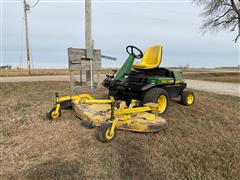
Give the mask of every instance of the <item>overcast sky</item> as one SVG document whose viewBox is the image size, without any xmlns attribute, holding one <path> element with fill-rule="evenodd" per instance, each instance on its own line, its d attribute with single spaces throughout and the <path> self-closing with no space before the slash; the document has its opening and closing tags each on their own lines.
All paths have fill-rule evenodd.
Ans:
<svg viewBox="0 0 240 180">
<path fill-rule="evenodd" d="M 103 67 L 120 67 L 127 57 L 125 49 L 126 45 L 135 45 L 144 51 L 148 47 L 157 44 L 162 44 L 164 48 L 162 66 L 176 66 L 189 64 L 192 67 L 206 67 L 229 66 L 235 66 L 239 64 L 239 44 L 233 42 L 236 32 L 223 31 L 215 34 L 210 33 L 202 35 L 199 29 L 203 19 L 200 17 L 201 9 L 195 6 L 189 1 L 168 1 L 164 0 L 152 1 L 117 1 L 93 1 L 93 38 L 95 42 L 95 48 L 102 49 L 102 54 L 117 57 L 117 62 L 102 60 Z M 67 68 L 67 47 L 73 47 L 84 48 L 84 1 L 44 0 L 40 0 L 39 4 L 30 11 L 29 18 L 29 30 L 31 54 L 34 68 L 54 67 L 59 68 Z M 1 34 L 2 46 L 1 51 L 2 55 L 1 64 L 4 65 L 9 64 L 15 67 L 19 65 L 20 57 L 22 57 L 22 66 L 26 67 L 23 20 L 23 9 L 22 0 L 10 1 L 12 0 L 3 0 L 1 3 Z M 34 1 L 30 1 L 29 4 L 34 4 Z"/>
</svg>

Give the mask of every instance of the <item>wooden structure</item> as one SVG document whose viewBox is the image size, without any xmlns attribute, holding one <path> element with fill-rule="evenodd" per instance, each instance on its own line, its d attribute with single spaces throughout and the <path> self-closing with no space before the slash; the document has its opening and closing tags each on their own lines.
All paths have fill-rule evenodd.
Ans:
<svg viewBox="0 0 240 180">
<path fill-rule="evenodd" d="M 90 61 L 86 56 L 86 49 L 74 48 L 69 48 L 68 51 L 68 62 L 70 74 L 70 82 L 71 90 L 73 93 L 74 89 L 76 89 L 84 85 L 84 84 L 89 85 L 90 81 L 90 64 L 89 66 Z M 101 73 L 101 50 L 99 49 L 94 49 L 93 51 L 92 66 L 93 71 L 95 75 L 94 77 L 93 75 L 93 82 L 97 82 L 97 87 L 100 87 L 101 83 L 100 77 Z"/>
</svg>

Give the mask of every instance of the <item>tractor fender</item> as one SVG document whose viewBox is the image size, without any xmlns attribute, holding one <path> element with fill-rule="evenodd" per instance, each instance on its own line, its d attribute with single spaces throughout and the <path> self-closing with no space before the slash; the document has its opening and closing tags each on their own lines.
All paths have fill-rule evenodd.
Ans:
<svg viewBox="0 0 240 180">
<path fill-rule="evenodd" d="M 142 91 L 145 91 L 151 89 L 151 88 L 157 86 L 153 84 L 149 84 L 141 88 Z"/>
</svg>

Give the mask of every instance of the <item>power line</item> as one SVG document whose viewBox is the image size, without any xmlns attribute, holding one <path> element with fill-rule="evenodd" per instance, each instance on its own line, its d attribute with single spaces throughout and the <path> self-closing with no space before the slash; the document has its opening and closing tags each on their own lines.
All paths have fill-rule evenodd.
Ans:
<svg viewBox="0 0 240 180">
<path fill-rule="evenodd" d="M 159 21 L 163 22 L 162 21 L 170 22 L 169 21 L 177 23 L 180 23 L 197 25 L 196 23 L 184 21 L 181 21 L 170 19 L 161 18 L 153 17 L 140 16 L 132 15 L 131 16 L 119 13 L 114 12 L 100 11 L 94 11 L 97 12 L 104 14 L 110 14 L 119 16 L 124 17 L 130 18 L 145 19 Z"/>
<path fill-rule="evenodd" d="M 177 11 L 169 10 L 158 8 L 159 9 L 155 8 L 143 7 L 139 7 L 139 9 L 145 9 L 157 11 L 162 12 L 171 13 L 178 14 L 187 15 L 193 17 L 191 16 L 196 16 L 196 14 L 191 13 L 187 12 Z"/>
</svg>

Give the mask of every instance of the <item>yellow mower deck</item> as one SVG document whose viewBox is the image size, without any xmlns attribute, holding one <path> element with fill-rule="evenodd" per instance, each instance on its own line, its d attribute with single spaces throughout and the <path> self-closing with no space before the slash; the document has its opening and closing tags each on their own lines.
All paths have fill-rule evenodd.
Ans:
<svg viewBox="0 0 240 180">
<path fill-rule="evenodd" d="M 115 115 L 115 118 L 119 118 L 118 122 L 116 125 L 117 129 L 128 130 L 138 132 L 156 132 L 161 130 L 167 127 L 167 123 L 166 120 L 160 117 L 148 112 L 141 112 L 139 113 L 134 113 L 130 115 L 125 115 L 124 117 L 120 115 Z M 75 104 L 73 107 L 76 115 L 81 119 L 86 120 L 92 122 L 94 126 L 100 126 L 102 122 L 103 123 L 109 121 L 111 117 L 110 111 L 112 107 L 108 104 L 90 104 L 92 105 L 84 104 Z"/>
<path fill-rule="evenodd" d="M 51 111 L 47 112 L 47 120 L 55 119 L 61 116 L 61 110 L 69 106 L 73 108 L 76 114 L 79 118 L 83 120 L 82 124 L 89 127 L 97 127 L 97 138 L 102 142 L 109 142 L 115 137 L 116 133 L 116 129 L 120 129 L 138 132 L 154 132 L 159 131 L 167 127 L 167 123 L 166 120 L 158 116 L 159 110 L 159 104 L 153 103 L 148 103 L 143 106 L 138 106 L 138 102 L 136 100 L 132 100 L 130 104 L 127 106 L 125 101 L 115 101 L 113 97 L 109 99 L 103 100 L 98 100 L 94 98 L 88 94 L 82 94 L 74 96 L 68 96 L 60 97 L 56 93 L 56 101 L 54 106 Z"/>
</svg>

